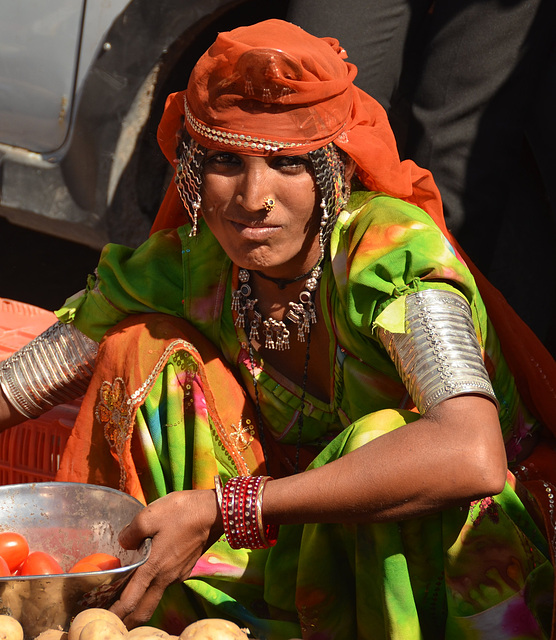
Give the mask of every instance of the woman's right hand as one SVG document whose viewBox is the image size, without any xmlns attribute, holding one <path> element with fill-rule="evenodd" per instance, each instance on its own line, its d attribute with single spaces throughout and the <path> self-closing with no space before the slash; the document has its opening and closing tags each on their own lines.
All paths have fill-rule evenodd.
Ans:
<svg viewBox="0 0 556 640">
<path fill-rule="evenodd" d="M 120 534 L 119 542 L 126 549 L 137 549 L 146 537 L 152 539 L 151 553 L 146 563 L 139 567 L 117 601 L 111 608 L 123 621 L 130 628 L 143 624 L 150 619 L 165 590 L 170 584 L 187 579 L 198 559 L 223 533 L 222 520 L 214 490 L 194 490 L 173 492 L 155 501 L 143 509 Z"/>
</svg>

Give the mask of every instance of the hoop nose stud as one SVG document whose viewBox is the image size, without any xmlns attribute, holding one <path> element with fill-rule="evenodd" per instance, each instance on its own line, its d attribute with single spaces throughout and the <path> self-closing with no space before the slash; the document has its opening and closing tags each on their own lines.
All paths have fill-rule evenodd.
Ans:
<svg viewBox="0 0 556 640">
<path fill-rule="evenodd" d="M 269 212 L 275 207 L 276 201 L 272 198 L 268 197 L 264 199 L 263 204 L 264 209 L 268 212 Z"/>
</svg>

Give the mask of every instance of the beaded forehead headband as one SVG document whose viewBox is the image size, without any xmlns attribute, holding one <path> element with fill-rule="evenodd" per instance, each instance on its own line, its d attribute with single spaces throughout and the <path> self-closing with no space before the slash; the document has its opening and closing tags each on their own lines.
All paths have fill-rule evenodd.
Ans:
<svg viewBox="0 0 556 640">
<path fill-rule="evenodd" d="M 302 148 L 304 145 L 300 143 L 272 140 L 260 137 L 228 131 L 214 127 L 210 127 L 196 118 L 191 111 L 184 95 L 184 103 L 185 115 L 188 123 L 194 132 L 206 139 L 209 146 L 211 141 L 235 147 L 239 151 L 244 150 L 267 151 L 277 151 L 288 149 Z"/>
</svg>

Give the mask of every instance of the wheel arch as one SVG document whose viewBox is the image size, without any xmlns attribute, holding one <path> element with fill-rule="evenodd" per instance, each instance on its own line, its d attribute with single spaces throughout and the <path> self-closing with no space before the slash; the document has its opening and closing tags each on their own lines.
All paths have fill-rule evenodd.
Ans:
<svg viewBox="0 0 556 640">
<path fill-rule="evenodd" d="M 138 244 L 145 237 L 160 202 L 168 166 L 156 144 L 156 127 L 161 115 L 166 96 L 173 91 L 184 88 L 194 63 L 214 39 L 218 31 L 225 30 L 272 16 L 283 17 L 287 5 L 285 1 L 261 3 L 256 0 L 190 0 L 186 3 L 181 0 L 133 0 L 120 15 L 107 33 L 76 102 L 76 113 L 71 138 L 60 163 L 65 182 L 73 200 L 81 210 L 95 212 L 95 224 L 102 227 L 98 236 L 110 241 Z"/>
</svg>

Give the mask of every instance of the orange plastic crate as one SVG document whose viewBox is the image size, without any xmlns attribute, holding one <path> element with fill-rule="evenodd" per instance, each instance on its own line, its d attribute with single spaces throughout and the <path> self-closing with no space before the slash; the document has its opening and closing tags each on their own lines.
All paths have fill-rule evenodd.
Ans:
<svg viewBox="0 0 556 640">
<path fill-rule="evenodd" d="M 65 445 L 69 437 L 79 406 L 61 405 L 40 417 L 10 428 L 0 435 L 0 484 L 15 484 L 19 483 L 52 481 L 55 477 Z"/>
<path fill-rule="evenodd" d="M 77 400 L 73 403 L 60 405 L 36 419 L 27 421 L 0 433 L 0 484 L 10 484 L 47 481 L 53 480 L 59 467 L 61 455 L 71 432 L 80 404 Z M 41 308 L 0 297 L 0 362 L 57 321 L 54 314 Z"/>
</svg>

